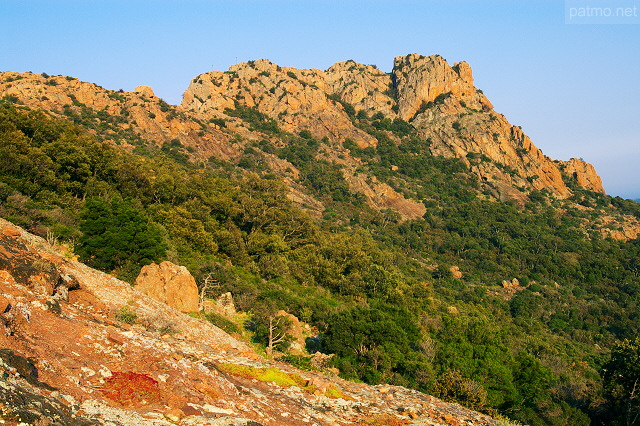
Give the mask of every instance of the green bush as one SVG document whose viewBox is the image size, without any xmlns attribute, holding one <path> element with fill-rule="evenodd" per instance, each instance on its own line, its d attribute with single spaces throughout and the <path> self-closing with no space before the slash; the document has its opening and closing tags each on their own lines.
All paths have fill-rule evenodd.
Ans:
<svg viewBox="0 0 640 426">
<path fill-rule="evenodd" d="M 76 247 L 76 252 L 82 261 L 93 267 L 106 271 L 122 268 L 126 265 L 134 265 L 138 269 L 144 265 L 160 259 L 165 255 L 166 247 L 163 240 L 161 230 L 157 225 L 150 223 L 147 217 L 138 208 L 134 207 L 131 201 L 116 197 L 109 201 L 98 198 L 87 199 L 84 207 L 80 214 L 81 221 L 80 229 L 83 233 Z"/>
<path fill-rule="evenodd" d="M 237 324 L 230 320 L 218 314 L 212 312 L 205 315 L 206 320 L 229 334 L 242 334 L 242 330 Z"/>
<path fill-rule="evenodd" d="M 125 305 L 119 308 L 118 308 L 115 314 L 116 319 L 121 322 L 128 324 L 134 324 L 137 319 L 137 314 L 132 310 L 130 306 Z"/>
</svg>

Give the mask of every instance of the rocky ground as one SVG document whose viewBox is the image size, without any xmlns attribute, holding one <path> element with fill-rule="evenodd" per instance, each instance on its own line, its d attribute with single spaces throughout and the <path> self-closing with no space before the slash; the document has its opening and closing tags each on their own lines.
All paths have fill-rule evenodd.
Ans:
<svg viewBox="0 0 640 426">
<path fill-rule="evenodd" d="M 491 425 L 495 422 L 489 417 L 403 387 L 354 383 L 316 372 L 300 371 L 288 365 L 262 358 L 249 347 L 209 323 L 182 313 L 137 291 L 128 284 L 64 256 L 60 250 L 4 220 L 0 219 L 0 398 L 0 418 L 3 424 L 66 425 L 325 425 Z M 134 313 L 135 324 L 127 324 Z"/>
</svg>

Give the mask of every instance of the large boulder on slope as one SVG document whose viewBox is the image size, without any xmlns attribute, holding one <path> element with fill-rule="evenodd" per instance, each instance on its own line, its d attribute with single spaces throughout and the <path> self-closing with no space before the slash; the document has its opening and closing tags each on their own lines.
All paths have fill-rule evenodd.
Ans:
<svg viewBox="0 0 640 426">
<path fill-rule="evenodd" d="M 162 302 L 183 312 L 197 312 L 199 305 L 199 295 L 197 286 L 195 280 L 186 267 L 176 265 L 168 261 L 165 261 L 159 264 L 153 263 L 142 268 L 140 273 L 135 282 L 136 288 L 149 296 L 154 298 Z"/>
</svg>

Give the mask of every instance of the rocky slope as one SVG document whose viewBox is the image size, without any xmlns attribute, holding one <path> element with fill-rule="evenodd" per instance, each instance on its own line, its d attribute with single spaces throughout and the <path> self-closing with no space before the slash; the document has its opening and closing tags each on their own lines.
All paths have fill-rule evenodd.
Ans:
<svg viewBox="0 0 640 426">
<path fill-rule="evenodd" d="M 602 183 L 592 166 L 576 158 L 567 162 L 553 161 L 544 155 L 519 128 L 512 125 L 500 114 L 494 111 L 490 102 L 474 84 L 470 66 L 464 61 L 451 66 L 441 57 L 412 54 L 395 58 L 393 71 L 387 74 L 372 66 L 349 61 L 337 63 L 325 71 L 282 67 L 263 59 L 235 65 L 225 72 L 213 71 L 199 75 L 191 81 L 180 106 L 171 106 L 155 96 L 150 88 L 142 86 L 131 92 L 113 91 L 69 77 L 7 72 L 0 74 L 0 97 L 54 113 L 69 116 L 93 128 L 105 138 L 130 149 L 122 134 L 137 134 L 143 141 L 161 146 L 172 143 L 188 148 L 188 155 L 194 159 L 204 161 L 211 157 L 226 161 L 237 161 L 250 143 L 266 140 L 278 146 L 286 143 L 284 134 L 296 134 L 306 130 L 313 137 L 326 140 L 319 157 L 340 165 L 351 190 L 363 194 L 371 206 L 378 209 L 391 208 L 403 218 L 420 218 L 426 209 L 419 201 L 410 199 L 359 168 L 360 163 L 342 143 L 353 143 L 362 148 L 376 145 L 379 140 L 365 126 L 373 117 L 403 126 L 419 137 L 433 154 L 460 158 L 483 183 L 485 192 L 495 199 L 510 200 L 523 204 L 531 190 L 545 190 L 560 199 L 572 195 L 566 181 L 573 178 L 581 188 L 603 193 Z M 284 177 L 291 188 L 291 198 L 320 212 L 324 207 L 297 184 L 295 167 L 285 160 L 264 152 L 264 161 L 272 172 Z M 266 128 L 244 120 L 237 111 L 258 111 L 260 120 L 274 120 Z M 399 144 L 402 137 L 392 131 L 384 130 L 389 138 Z"/>
<path fill-rule="evenodd" d="M 139 135 L 145 140 L 152 141 L 159 145 L 176 139 L 198 151 L 202 157 L 214 155 L 224 159 L 237 154 L 236 150 L 230 147 L 229 142 L 230 136 L 219 131 L 213 126 L 206 126 L 195 121 L 179 109 L 166 103 L 155 95 L 152 89 L 146 86 L 137 87 L 134 92 L 128 92 L 107 90 L 92 83 L 82 82 L 72 77 L 54 76 L 43 74 L 5 72 L 0 74 L 0 97 L 11 100 L 56 114 L 80 118 L 86 126 L 107 135 L 110 140 L 117 144 L 126 143 L 121 133 L 126 132 Z M 204 126 L 207 130 L 206 134 L 202 131 Z"/>
<path fill-rule="evenodd" d="M 0 417 L 4 424 L 121 425 L 328 425 L 372 424 L 383 425 L 494 425 L 491 418 L 418 392 L 395 386 L 372 386 L 349 382 L 315 372 L 303 371 L 261 357 L 246 345 L 206 322 L 189 316 L 146 296 L 127 284 L 66 257 L 53 246 L 4 220 L 0 220 L 0 348 Z M 137 325 L 123 322 L 122 309 L 137 315 Z M 273 377 L 262 379 L 251 376 L 266 369 Z M 279 383 L 283 376 L 292 383 Z"/>
</svg>

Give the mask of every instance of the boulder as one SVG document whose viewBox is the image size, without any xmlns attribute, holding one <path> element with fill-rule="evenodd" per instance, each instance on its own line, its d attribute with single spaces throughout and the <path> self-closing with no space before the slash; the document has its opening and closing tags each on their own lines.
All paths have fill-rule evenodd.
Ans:
<svg viewBox="0 0 640 426">
<path fill-rule="evenodd" d="M 304 350 L 306 345 L 306 328 L 308 328 L 307 324 L 302 322 L 294 315 L 286 312 L 280 309 L 276 314 L 276 316 L 281 316 L 287 318 L 290 322 L 290 326 L 288 330 L 288 334 L 292 336 L 293 339 L 289 347 L 289 352 L 293 354 L 299 355 L 304 354 Z"/>
<path fill-rule="evenodd" d="M 183 312 L 198 312 L 199 296 L 198 289 L 194 278 L 185 267 L 176 265 L 168 261 L 165 261 L 159 264 L 153 263 L 142 268 L 140 273 L 135 282 L 136 288 L 149 296 L 154 298 L 162 302 Z"/>
<path fill-rule="evenodd" d="M 138 94 L 148 98 L 152 98 L 155 96 L 154 92 L 152 88 L 148 86 L 139 86 L 134 89 L 134 92 Z"/>
<path fill-rule="evenodd" d="M 226 292 L 218 297 L 215 301 L 211 300 L 206 300 L 203 302 L 202 309 L 206 314 L 213 313 L 228 317 L 233 317 L 237 313 L 235 305 L 232 294 L 230 292 Z"/>
<path fill-rule="evenodd" d="M 232 316 L 236 314 L 236 310 L 232 294 L 229 292 L 223 294 L 218 298 L 216 302 L 217 310 L 222 314 L 226 316 Z"/>
<path fill-rule="evenodd" d="M 517 278 L 513 278 L 511 281 L 507 280 L 503 280 L 501 284 L 503 288 L 516 288 L 520 286 L 519 280 Z"/>
</svg>

